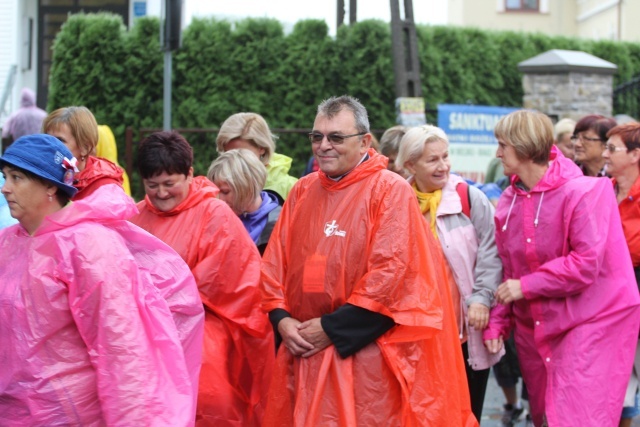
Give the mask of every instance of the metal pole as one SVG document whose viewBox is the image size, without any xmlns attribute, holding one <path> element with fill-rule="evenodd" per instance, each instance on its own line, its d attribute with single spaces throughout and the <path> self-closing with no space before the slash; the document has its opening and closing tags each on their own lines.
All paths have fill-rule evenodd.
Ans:
<svg viewBox="0 0 640 427">
<path fill-rule="evenodd" d="M 337 22 L 336 31 L 344 22 L 345 9 L 344 6 L 344 0 L 337 0 Z"/>
<path fill-rule="evenodd" d="M 172 55 L 171 51 L 167 50 L 164 54 L 164 83 L 163 106 L 163 130 L 167 131 L 171 130 L 171 89 L 172 61 Z"/>
<path fill-rule="evenodd" d="M 357 21 L 357 0 L 350 0 L 349 13 L 349 21 L 350 25 L 355 24 Z"/>
</svg>

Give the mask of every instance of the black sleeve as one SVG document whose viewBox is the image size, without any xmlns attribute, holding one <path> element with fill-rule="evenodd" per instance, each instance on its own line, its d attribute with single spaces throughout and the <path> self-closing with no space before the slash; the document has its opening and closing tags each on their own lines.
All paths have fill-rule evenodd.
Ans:
<svg viewBox="0 0 640 427">
<path fill-rule="evenodd" d="M 275 340 L 275 344 L 276 352 L 279 347 L 282 341 L 282 337 L 280 335 L 278 331 L 278 325 L 280 321 L 287 317 L 291 317 L 291 314 L 285 310 L 277 308 L 269 312 L 269 319 L 272 325 L 274 333 Z"/>
<path fill-rule="evenodd" d="M 324 331 L 331 340 L 339 354 L 342 358 L 346 358 L 354 354 L 366 346 L 374 341 L 394 326 L 395 322 L 389 317 L 360 307 L 349 304 L 345 304 L 332 313 L 321 316 L 321 324 Z"/>
</svg>

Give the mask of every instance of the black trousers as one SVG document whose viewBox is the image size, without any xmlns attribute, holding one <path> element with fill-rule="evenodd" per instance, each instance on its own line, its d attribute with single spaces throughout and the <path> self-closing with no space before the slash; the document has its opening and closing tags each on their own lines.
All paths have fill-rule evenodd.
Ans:
<svg viewBox="0 0 640 427">
<path fill-rule="evenodd" d="M 467 381 L 470 395 L 472 412 L 480 423 L 490 370 L 490 368 L 476 371 L 471 368 L 468 362 L 469 354 L 467 344 L 466 342 L 462 344 L 462 349 L 467 377 Z"/>
</svg>

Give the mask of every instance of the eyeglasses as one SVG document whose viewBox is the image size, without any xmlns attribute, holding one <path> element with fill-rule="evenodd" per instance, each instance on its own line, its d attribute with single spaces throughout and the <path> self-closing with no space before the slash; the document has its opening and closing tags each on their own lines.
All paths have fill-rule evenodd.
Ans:
<svg viewBox="0 0 640 427">
<path fill-rule="evenodd" d="M 312 144 L 321 144 L 325 137 L 326 137 L 330 144 L 335 145 L 339 145 L 343 144 L 345 139 L 356 136 L 363 136 L 368 132 L 364 132 L 348 135 L 342 135 L 333 133 L 331 134 L 325 135 L 321 133 L 317 132 L 312 132 L 307 135 L 309 135 L 309 139 Z"/>
<path fill-rule="evenodd" d="M 580 135 L 574 135 L 570 138 L 573 143 L 575 143 L 577 140 L 594 142 L 598 141 L 602 142 L 602 139 L 600 138 L 595 138 L 587 137 L 583 135 L 579 134 Z"/>
<path fill-rule="evenodd" d="M 606 144 L 605 148 L 611 153 L 615 153 L 617 151 L 627 151 L 629 150 L 625 147 L 619 147 L 609 143 L 610 144 Z"/>
</svg>

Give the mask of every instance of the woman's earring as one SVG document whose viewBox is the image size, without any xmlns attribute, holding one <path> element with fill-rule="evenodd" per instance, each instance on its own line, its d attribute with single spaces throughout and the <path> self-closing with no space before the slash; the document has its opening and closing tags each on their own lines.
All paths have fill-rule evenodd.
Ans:
<svg viewBox="0 0 640 427">
<path fill-rule="evenodd" d="M 50 202 L 54 201 L 53 200 L 53 197 L 50 193 L 48 196 L 49 203 Z"/>
</svg>

